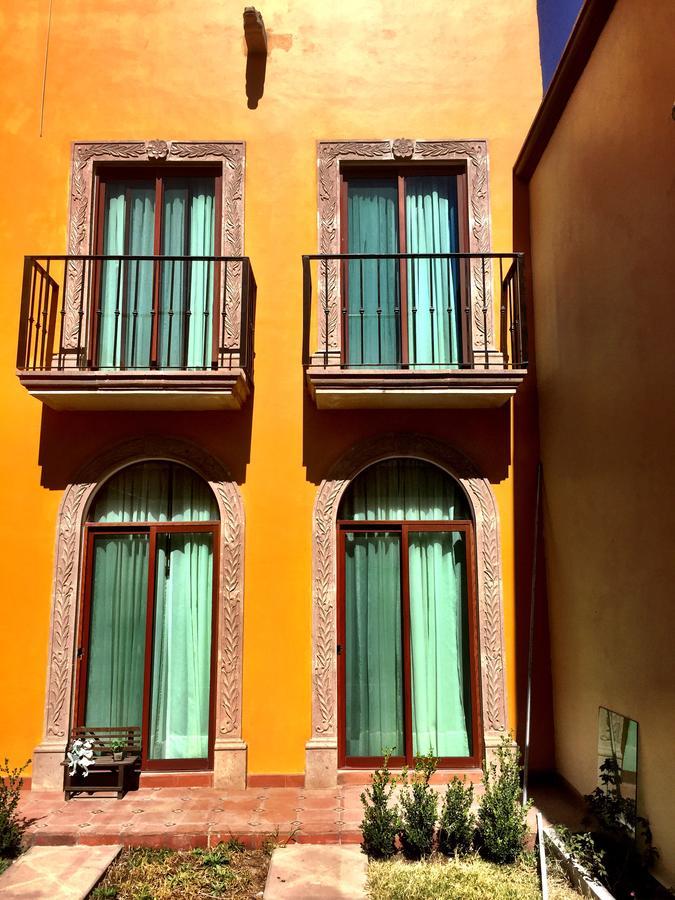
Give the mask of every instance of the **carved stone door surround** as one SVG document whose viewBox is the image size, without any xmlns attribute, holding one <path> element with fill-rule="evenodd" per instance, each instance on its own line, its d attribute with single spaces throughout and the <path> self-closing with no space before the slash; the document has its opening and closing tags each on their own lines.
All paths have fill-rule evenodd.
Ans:
<svg viewBox="0 0 675 900">
<path fill-rule="evenodd" d="M 220 565 L 217 598 L 218 605 L 216 650 L 217 656 L 214 762 L 214 786 L 245 788 L 247 747 L 241 736 L 244 516 L 240 492 L 220 463 L 196 445 L 172 438 L 146 437 L 131 440 L 111 449 L 86 467 L 65 490 L 58 513 L 43 738 L 33 755 L 32 787 L 37 790 L 61 789 L 64 771 L 59 764 L 64 758 L 72 721 L 75 655 L 80 609 L 82 566 L 82 529 L 91 502 L 100 484 L 120 469 L 135 462 L 153 459 L 169 460 L 188 466 L 209 483 L 217 501 L 220 518 Z"/>
<path fill-rule="evenodd" d="M 507 729 L 507 714 L 504 651 L 502 585 L 498 509 L 489 481 L 478 473 L 472 463 L 459 452 L 432 438 L 411 434 L 391 434 L 364 441 L 341 458 L 318 489 L 313 515 L 312 648 L 312 735 L 306 746 L 305 787 L 323 787 L 335 785 L 337 780 L 338 706 L 336 645 L 337 641 L 337 555 L 336 522 L 340 502 L 346 488 L 361 471 L 370 465 L 389 458 L 404 457 L 420 459 L 439 466 L 461 484 L 470 504 L 475 528 L 481 698 L 482 737 L 486 754 L 498 744 Z"/>
<path fill-rule="evenodd" d="M 94 167 L 101 164 L 159 162 L 175 163 L 187 162 L 216 163 L 222 169 L 221 224 L 221 241 L 216 241 L 216 255 L 243 256 L 245 142 L 181 141 L 150 140 L 119 142 L 75 142 L 72 146 L 72 159 L 68 237 L 68 255 L 86 255 L 93 252 L 92 231 L 94 208 Z M 64 314 L 63 349 L 75 356 L 78 346 L 79 318 L 82 305 L 83 278 L 77 261 L 69 261 Z M 229 268 L 230 276 L 227 280 L 223 331 L 225 347 L 238 348 L 240 339 L 241 305 L 241 264 L 232 262 Z"/>
<path fill-rule="evenodd" d="M 393 140 L 367 141 L 319 141 L 317 145 L 319 254 L 340 254 L 340 169 L 343 164 L 394 161 L 429 163 L 462 162 L 466 165 L 468 194 L 469 248 L 470 253 L 487 253 L 491 252 L 489 193 L 489 171 L 486 140 L 463 141 L 459 140 L 437 141 L 413 140 L 401 138 Z M 340 358 L 341 334 L 339 266 L 329 264 L 325 277 L 319 278 L 317 285 L 318 307 L 318 346 L 322 348 L 321 361 L 325 359 L 325 349 L 337 364 Z M 492 280 L 490 267 L 486 267 L 487 275 L 485 279 L 480 259 L 471 263 L 472 344 L 484 359 L 486 346 L 498 356 L 493 336 Z"/>
</svg>

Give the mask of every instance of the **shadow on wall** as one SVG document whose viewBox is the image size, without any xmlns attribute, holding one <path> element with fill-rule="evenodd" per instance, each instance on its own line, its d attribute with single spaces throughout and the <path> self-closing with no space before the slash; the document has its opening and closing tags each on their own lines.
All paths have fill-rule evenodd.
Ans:
<svg viewBox="0 0 675 900">
<path fill-rule="evenodd" d="M 252 395 L 241 411 L 187 412 L 57 412 L 44 406 L 42 416 L 38 463 L 42 467 L 41 485 L 51 490 L 62 490 L 76 477 L 81 468 L 112 447 L 130 439 L 151 436 L 180 439 L 194 443 L 214 456 L 224 467 L 237 484 L 244 484 L 246 477 L 246 470 L 250 457 L 253 399 Z"/>
<path fill-rule="evenodd" d="M 337 461 L 355 445 L 368 438 L 389 433 L 420 434 L 434 438 L 461 452 L 473 463 L 477 470 L 494 485 L 507 477 L 511 450 L 509 412 L 508 404 L 498 409 L 476 410 L 318 410 L 305 390 L 303 418 L 303 464 L 307 467 L 307 480 L 317 485 L 326 478 Z"/>
</svg>

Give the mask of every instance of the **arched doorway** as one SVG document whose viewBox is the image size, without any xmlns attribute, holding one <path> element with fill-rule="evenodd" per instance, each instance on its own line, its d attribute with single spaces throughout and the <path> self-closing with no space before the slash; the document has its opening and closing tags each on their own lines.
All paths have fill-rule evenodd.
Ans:
<svg viewBox="0 0 675 900">
<path fill-rule="evenodd" d="M 142 769 L 196 769 L 212 767 L 214 718 L 212 698 L 215 640 L 217 630 L 214 574 L 220 525 L 217 502 L 208 484 L 188 467 L 172 462 L 158 460 L 135 463 L 118 471 L 99 488 L 89 508 L 84 527 L 84 567 L 82 609 L 76 677 L 76 724 L 94 727 L 140 726 L 142 730 Z"/>
<path fill-rule="evenodd" d="M 443 470 L 421 459 L 395 458 L 376 463 L 362 471 L 346 489 L 338 511 L 338 741 L 340 767 L 374 767 L 387 752 L 393 765 L 413 764 L 414 757 L 431 752 L 445 767 L 478 766 L 482 750 L 478 719 L 477 645 L 474 530 L 469 504 L 459 484 Z"/>
<path fill-rule="evenodd" d="M 213 555 L 213 565 L 216 605 L 212 627 L 215 633 L 215 669 L 211 687 L 214 715 L 213 740 L 213 782 L 215 786 L 242 788 L 246 785 L 247 747 L 241 736 L 244 527 L 244 508 L 238 487 L 219 461 L 198 446 L 182 439 L 148 436 L 127 441 L 111 448 L 84 467 L 66 488 L 57 515 L 55 559 L 49 642 L 49 661 L 46 686 L 43 736 L 33 755 L 33 788 L 39 790 L 60 789 L 63 779 L 62 762 L 71 727 L 77 718 L 79 700 L 74 689 L 80 636 L 82 632 L 85 561 L 84 530 L 100 488 L 126 467 L 149 461 L 163 461 L 185 467 L 206 484 L 217 506 L 219 525 L 217 548 Z"/>
<path fill-rule="evenodd" d="M 477 672 L 480 688 L 475 719 L 480 743 L 487 757 L 500 742 L 507 728 L 507 707 L 503 623 L 501 561 L 498 509 L 490 483 L 465 456 L 440 441 L 417 434 L 389 434 L 360 442 L 338 460 L 318 489 L 313 515 L 312 650 L 312 734 L 306 746 L 305 784 L 308 788 L 336 785 L 339 765 L 340 705 L 338 701 L 338 607 L 339 566 L 338 519 L 341 502 L 353 481 L 370 466 L 388 459 L 413 459 L 427 462 L 439 468 L 459 485 L 468 505 L 475 541 L 475 592 L 477 611 Z"/>
</svg>

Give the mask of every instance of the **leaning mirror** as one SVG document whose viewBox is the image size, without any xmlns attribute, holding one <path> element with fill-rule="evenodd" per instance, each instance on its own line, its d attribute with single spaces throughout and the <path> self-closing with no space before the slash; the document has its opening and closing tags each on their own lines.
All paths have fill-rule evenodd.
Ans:
<svg viewBox="0 0 675 900">
<path fill-rule="evenodd" d="M 638 722 L 604 707 L 599 707 L 598 738 L 598 786 L 606 794 L 614 796 L 617 801 L 616 812 L 623 821 L 622 824 L 634 835 L 637 800 Z"/>
</svg>

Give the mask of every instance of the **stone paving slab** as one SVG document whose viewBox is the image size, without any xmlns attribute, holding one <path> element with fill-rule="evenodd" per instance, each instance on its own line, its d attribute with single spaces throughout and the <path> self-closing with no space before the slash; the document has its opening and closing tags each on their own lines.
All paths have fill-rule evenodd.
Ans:
<svg viewBox="0 0 675 900">
<path fill-rule="evenodd" d="M 270 865 L 263 900 L 359 900 L 366 897 L 367 858 L 357 846 L 297 844 L 274 849 Z"/>
<path fill-rule="evenodd" d="M 5 900 L 84 900 L 121 849 L 121 845 L 93 846 L 34 846 L 12 864 L 0 877 L 0 896 Z"/>
</svg>

